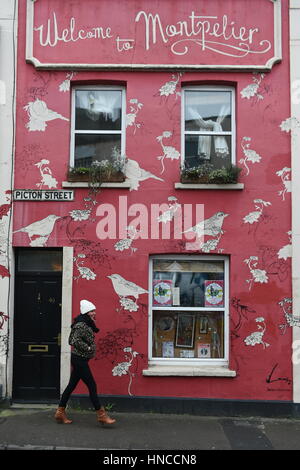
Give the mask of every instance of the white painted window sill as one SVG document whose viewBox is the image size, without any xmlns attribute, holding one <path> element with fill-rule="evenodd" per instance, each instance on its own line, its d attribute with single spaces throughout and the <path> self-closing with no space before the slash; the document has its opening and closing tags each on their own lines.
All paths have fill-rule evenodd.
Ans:
<svg viewBox="0 0 300 470">
<path fill-rule="evenodd" d="M 236 371 L 230 370 L 225 366 L 191 366 L 153 365 L 148 368 L 143 370 L 143 376 L 187 376 L 198 377 L 202 376 L 209 377 L 236 377 Z"/>
<path fill-rule="evenodd" d="M 101 184 L 100 188 L 120 188 L 129 189 L 130 187 L 130 183 L 125 181 L 126 182 L 113 182 L 109 183 L 109 182 Z M 62 183 L 62 187 L 65 188 L 88 188 L 90 183 L 86 182 L 71 182 L 65 181 L 63 182 Z"/>
<path fill-rule="evenodd" d="M 244 183 L 228 184 L 200 184 L 184 183 L 176 182 L 174 183 L 175 189 L 193 189 L 197 190 L 201 189 L 206 190 L 243 190 L 244 188 Z"/>
</svg>

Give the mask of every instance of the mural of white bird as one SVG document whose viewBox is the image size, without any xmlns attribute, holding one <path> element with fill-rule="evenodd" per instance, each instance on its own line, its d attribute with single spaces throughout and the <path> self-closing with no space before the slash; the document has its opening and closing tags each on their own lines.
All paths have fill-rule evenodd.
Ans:
<svg viewBox="0 0 300 470">
<path fill-rule="evenodd" d="M 132 282 L 128 281 L 118 274 L 113 274 L 108 276 L 107 277 L 112 280 L 113 287 L 115 291 L 119 297 L 125 297 L 132 296 L 136 298 L 134 299 L 138 299 L 139 295 L 146 293 L 148 293 L 148 291 L 139 286 Z"/>
<path fill-rule="evenodd" d="M 131 159 L 126 159 L 125 170 L 125 175 L 128 182 L 129 180 L 131 187 L 130 185 L 130 190 L 137 190 L 140 182 L 145 180 L 151 178 L 155 179 L 159 181 L 164 181 L 163 179 L 154 175 L 148 171 L 141 168 L 137 162 Z"/>
<path fill-rule="evenodd" d="M 25 126 L 31 131 L 45 131 L 47 126 L 46 122 L 57 119 L 61 119 L 69 122 L 69 119 L 64 117 L 60 114 L 54 111 L 50 110 L 45 102 L 37 98 L 34 102 L 29 102 L 28 105 L 24 106 L 24 110 L 26 110 L 29 117 L 29 121 Z"/>
<path fill-rule="evenodd" d="M 169 204 L 169 209 L 165 211 L 158 217 L 157 216 L 157 221 L 160 222 L 167 223 L 173 220 L 174 217 L 176 212 L 181 208 L 181 204 L 179 204 L 176 202 L 173 204 Z"/>
<path fill-rule="evenodd" d="M 218 212 L 208 219 L 204 220 L 204 221 L 199 223 L 185 231 L 182 233 L 194 232 L 199 238 L 205 235 L 210 236 L 216 237 L 222 233 L 222 227 L 224 220 L 229 214 L 225 214 L 224 212 Z"/>
<path fill-rule="evenodd" d="M 35 242 L 34 241 L 34 237 L 40 237 L 43 241 L 45 243 L 49 237 L 53 230 L 55 222 L 62 217 L 51 214 L 45 218 L 37 221 L 31 224 L 13 232 L 14 233 L 22 232 L 27 233 L 31 243 Z"/>
</svg>

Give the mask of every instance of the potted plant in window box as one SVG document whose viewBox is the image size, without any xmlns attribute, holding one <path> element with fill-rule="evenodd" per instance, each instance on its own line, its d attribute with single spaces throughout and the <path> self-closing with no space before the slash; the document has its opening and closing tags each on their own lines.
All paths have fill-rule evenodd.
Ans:
<svg viewBox="0 0 300 470">
<path fill-rule="evenodd" d="M 124 171 L 124 162 L 115 160 L 111 161 L 107 160 L 100 161 L 96 161 L 92 163 L 90 171 L 90 182 L 94 183 L 109 182 L 124 182 L 125 178 Z"/>
<path fill-rule="evenodd" d="M 114 156 L 112 161 L 108 160 L 94 161 L 90 167 L 73 167 L 69 168 L 68 175 L 68 181 L 79 182 L 88 182 L 92 186 L 100 185 L 104 182 L 125 182 L 124 167 L 124 160 L 119 156 Z"/>
<path fill-rule="evenodd" d="M 188 168 L 184 167 L 181 172 L 181 183 L 204 184 L 236 184 L 238 181 L 239 174 L 242 169 L 234 165 L 230 165 L 229 167 L 223 167 L 219 169 L 214 169 L 213 165 L 207 163 L 198 167 Z"/>
<path fill-rule="evenodd" d="M 88 167 L 69 167 L 67 176 L 67 180 L 71 182 L 88 182 L 90 177 L 90 168 Z"/>
<path fill-rule="evenodd" d="M 234 165 L 230 165 L 229 167 L 223 167 L 220 169 L 216 169 L 209 173 L 209 183 L 212 184 L 235 184 L 238 182 L 240 171 L 241 173 L 241 168 L 238 167 Z"/>
<path fill-rule="evenodd" d="M 182 167 L 181 172 L 181 183 L 197 183 L 208 184 L 209 182 L 209 175 L 213 170 L 213 165 L 206 163 L 196 167 L 185 167 L 187 166 Z"/>
</svg>

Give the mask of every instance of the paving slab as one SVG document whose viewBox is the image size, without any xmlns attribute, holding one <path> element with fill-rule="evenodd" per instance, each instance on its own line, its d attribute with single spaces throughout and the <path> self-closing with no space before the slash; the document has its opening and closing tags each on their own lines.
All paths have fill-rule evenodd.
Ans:
<svg viewBox="0 0 300 470">
<path fill-rule="evenodd" d="M 0 408 L 0 450 L 69 450 L 136 451 L 180 451 L 237 450 L 300 450 L 300 420 L 292 419 L 217 417 L 147 413 L 109 413 L 117 420 L 116 424 L 109 426 L 97 423 L 95 412 L 70 409 L 67 414 L 74 422 L 69 425 L 57 424 L 53 418 L 55 407 L 35 408 Z"/>
</svg>

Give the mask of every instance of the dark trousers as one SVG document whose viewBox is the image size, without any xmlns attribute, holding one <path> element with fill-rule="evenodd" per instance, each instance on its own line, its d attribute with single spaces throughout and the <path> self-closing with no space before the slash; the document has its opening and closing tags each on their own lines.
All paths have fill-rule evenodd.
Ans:
<svg viewBox="0 0 300 470">
<path fill-rule="evenodd" d="M 71 363 L 73 367 L 69 382 L 61 397 L 59 405 L 61 407 L 66 407 L 68 401 L 70 396 L 76 387 L 79 381 L 81 380 L 85 383 L 88 388 L 90 398 L 95 410 L 99 410 L 101 406 L 99 400 L 97 393 L 97 387 L 89 366 L 87 360 L 73 354 L 71 354 Z"/>
</svg>

